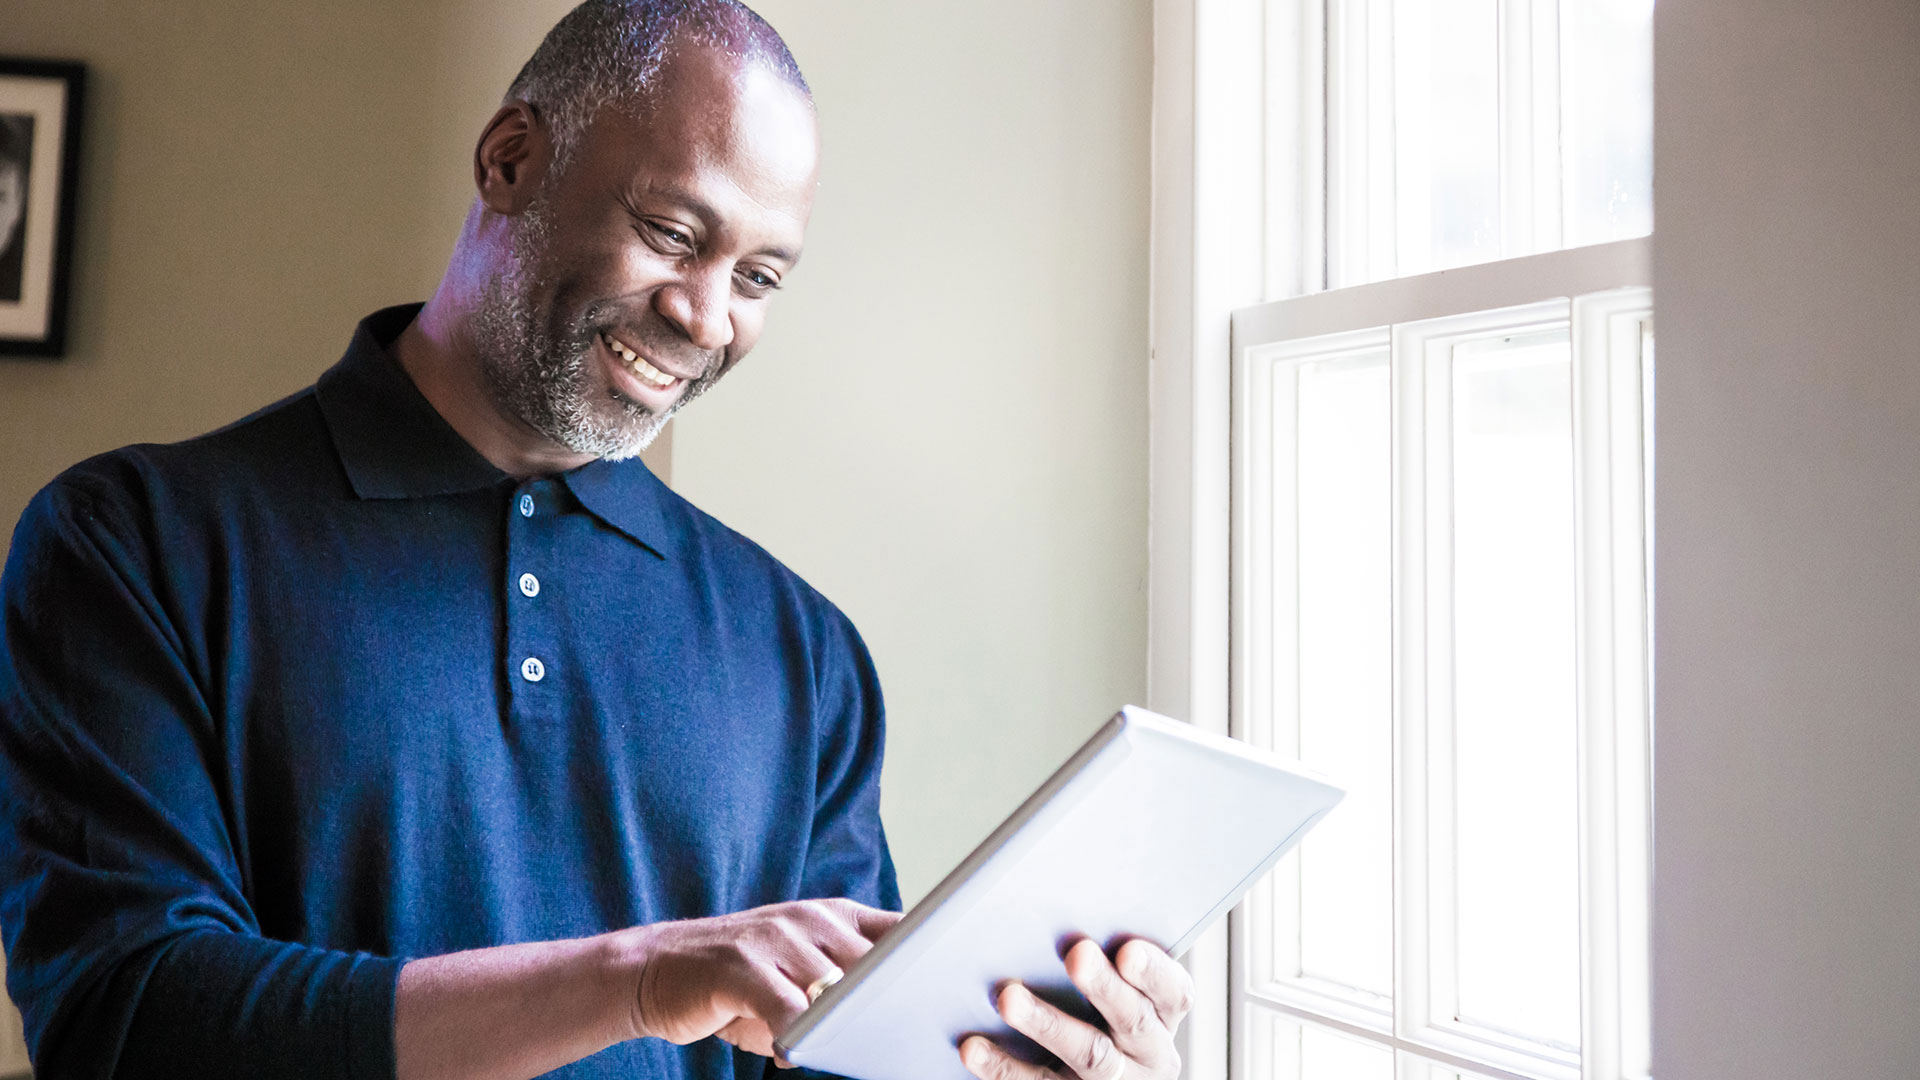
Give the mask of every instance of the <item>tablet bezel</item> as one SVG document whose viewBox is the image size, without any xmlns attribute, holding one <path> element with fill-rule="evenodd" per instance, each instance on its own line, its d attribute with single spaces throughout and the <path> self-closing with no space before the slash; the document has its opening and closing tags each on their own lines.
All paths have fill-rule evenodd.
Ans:
<svg viewBox="0 0 1920 1080">
<path fill-rule="evenodd" d="M 1131 727 L 1140 727 L 1301 776 L 1332 788 L 1336 794 L 1326 807 L 1302 823 L 1242 885 L 1196 925 L 1182 940 L 1166 943 L 1177 957 L 1196 935 L 1236 901 L 1245 888 L 1297 842 L 1299 836 L 1323 818 L 1344 793 L 1332 780 L 1292 761 L 1240 741 L 1209 733 L 1133 706 L 1126 706 L 1095 731 L 1087 740 L 864 955 L 838 983 L 828 988 L 774 1042 L 782 1056 L 816 1029 L 876 970 L 1002 851 L 1032 819 L 1041 813 L 1061 790 L 1090 770 Z"/>
</svg>

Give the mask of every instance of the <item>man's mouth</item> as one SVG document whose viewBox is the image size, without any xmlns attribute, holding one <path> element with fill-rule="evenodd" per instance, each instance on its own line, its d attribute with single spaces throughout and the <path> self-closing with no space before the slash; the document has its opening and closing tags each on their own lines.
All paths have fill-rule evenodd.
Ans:
<svg viewBox="0 0 1920 1080">
<path fill-rule="evenodd" d="M 680 379 L 653 366 L 631 349 L 610 335 L 602 332 L 601 340 L 614 355 L 645 385 L 662 390 L 671 389 Z"/>
</svg>

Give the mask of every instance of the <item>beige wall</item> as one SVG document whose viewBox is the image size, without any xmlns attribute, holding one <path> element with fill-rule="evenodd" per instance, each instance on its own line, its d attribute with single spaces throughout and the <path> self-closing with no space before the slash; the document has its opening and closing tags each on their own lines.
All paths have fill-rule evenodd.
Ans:
<svg viewBox="0 0 1920 1080">
<path fill-rule="evenodd" d="M 880 663 L 894 718 L 885 809 L 908 894 L 920 895 L 1094 724 L 1143 689 L 1148 0 L 878 4 L 863 0 L 769 0 L 761 8 L 790 38 L 817 87 L 829 142 L 825 179 L 806 263 L 779 302 L 762 352 L 676 426 L 675 484 L 807 575 L 859 623 Z M 5 0 L 0 53 L 79 58 L 92 68 L 70 356 L 59 362 L 0 361 L 0 537 L 34 491 L 72 461 L 130 441 L 178 439 L 213 427 L 304 386 L 339 355 L 355 318 L 380 305 L 422 297 L 437 278 L 469 197 L 469 146 L 504 85 L 566 0 L 343 0 L 325 5 L 241 0 Z"/>
<path fill-rule="evenodd" d="M 1907 1080 L 1920 1075 L 1920 632 L 1920 218 L 1920 5 L 1904 0 L 1811 5 L 1791 0 L 1660 0 L 1657 18 L 1657 550 L 1654 964 L 1654 1074 L 1664 1080 L 1835 1077 Z"/>
<path fill-rule="evenodd" d="M 436 282 L 471 195 L 468 151 L 503 89 L 566 0 L 415 0 L 409 3 L 350 0 L 324 5 L 227 0 L 7 0 L 0 54 L 80 59 L 90 67 L 69 355 L 58 362 L 0 358 L 0 535 L 8 535 L 30 496 L 68 464 L 130 441 L 179 439 L 210 429 L 305 386 L 342 352 L 355 319 L 380 306 L 423 298 Z"/>
<path fill-rule="evenodd" d="M 0 52 L 83 59 L 91 68 L 70 355 L 58 362 L 0 360 L 0 516 L 8 533 L 32 491 L 82 456 L 136 440 L 170 440 L 206 430 L 305 385 L 340 353 L 355 317 L 379 305 L 422 296 L 435 280 L 460 218 L 460 134 L 478 124 L 510 63 L 498 45 L 473 49 L 470 68 L 450 63 L 450 3 L 249 4 L 228 0 L 8 0 Z"/>
<path fill-rule="evenodd" d="M 69 355 L 58 362 L 0 358 L 0 537 L 8 536 L 28 498 L 61 469 L 91 454 L 133 441 L 178 439 L 210 429 L 302 387 L 338 357 L 358 316 L 382 305 L 424 297 L 437 278 L 469 197 L 466 150 L 523 56 L 564 2 L 346 0 L 325 5 L 233 0 L 5 0 L 0 54 L 80 59 L 90 67 Z M 25 1065 L 12 1009 L 0 1010 L 0 1076 Z"/>
<path fill-rule="evenodd" d="M 1115 707 L 1144 695 L 1148 157 L 1151 36 L 1148 0 L 970 0 L 947 3 L 875 3 L 870 0 L 764 0 L 760 9 L 787 34 L 817 91 L 826 145 L 824 176 L 805 260 L 782 298 L 760 352 L 676 423 L 675 487 L 773 550 L 846 610 L 867 637 L 885 682 L 891 723 L 884 809 L 909 899 L 926 891 Z"/>
</svg>

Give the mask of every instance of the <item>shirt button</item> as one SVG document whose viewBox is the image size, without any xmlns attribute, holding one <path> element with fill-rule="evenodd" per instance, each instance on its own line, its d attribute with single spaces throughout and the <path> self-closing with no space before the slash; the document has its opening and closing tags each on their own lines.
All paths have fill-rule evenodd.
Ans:
<svg viewBox="0 0 1920 1080">
<path fill-rule="evenodd" d="M 540 590 L 540 583 L 535 575 L 525 572 L 519 579 L 519 587 L 523 594 L 529 598 L 536 597 Z"/>
<path fill-rule="evenodd" d="M 535 510 L 535 506 L 533 498 L 530 494 L 522 494 L 519 500 L 519 511 L 523 517 L 533 517 Z"/>
<path fill-rule="evenodd" d="M 530 657 L 523 660 L 520 670 L 524 679 L 531 683 L 541 682 L 545 675 L 544 664 L 538 658 Z"/>
</svg>

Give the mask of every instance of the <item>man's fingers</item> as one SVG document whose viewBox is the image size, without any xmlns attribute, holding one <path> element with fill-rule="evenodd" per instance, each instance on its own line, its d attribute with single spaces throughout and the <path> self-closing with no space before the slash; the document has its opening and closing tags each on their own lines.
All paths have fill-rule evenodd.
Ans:
<svg viewBox="0 0 1920 1080">
<path fill-rule="evenodd" d="M 1170 1036 L 1153 1003 L 1139 990 L 1125 980 L 1095 942 L 1082 939 L 1067 952 L 1066 965 L 1070 978 L 1106 1020 L 1114 1039 L 1128 1055 L 1143 1062 L 1156 1063 L 1166 1056 Z"/>
<path fill-rule="evenodd" d="M 971 1036 L 961 1043 L 960 1052 L 963 1063 L 970 1072 L 981 1080 L 1061 1080 L 1056 1072 L 1016 1059 L 983 1036 Z"/>
<path fill-rule="evenodd" d="M 764 1056 L 777 1054 L 773 1044 L 774 1035 L 766 1023 L 756 1018 L 746 1017 L 736 1017 L 733 1021 L 718 1030 L 715 1034 L 721 1039 L 739 1048 Z"/>
<path fill-rule="evenodd" d="M 774 1055 L 772 1040 L 810 1006 L 807 990 L 832 972 L 844 973 L 873 947 L 863 927 L 890 926 L 899 916 L 846 901 L 811 900 L 787 902 L 722 916 L 655 925 L 641 935 L 634 1015 L 634 1030 L 684 1044 L 718 1033 L 730 1042 L 766 1056 Z"/>
<path fill-rule="evenodd" d="M 790 971 L 770 963 L 752 964 L 737 992 L 740 998 L 733 1004 L 736 1015 L 757 1019 L 767 1027 L 770 1038 L 776 1038 L 809 1006 L 804 987 L 827 970 L 829 964 L 822 955 L 817 963 L 811 965 L 814 973 L 804 976 L 801 971 Z M 772 1052 L 770 1047 L 765 1050 L 749 1046 L 754 1052 L 769 1056 Z M 805 979 L 796 986 L 796 980 Z"/>
<path fill-rule="evenodd" d="M 1130 1060 L 1107 1034 L 1039 999 L 1019 983 L 1011 983 L 999 994 L 999 1011 L 1009 1025 L 1055 1055 L 1082 1080 L 1123 1080 Z"/>
<path fill-rule="evenodd" d="M 1121 976 L 1150 1000 L 1162 1022 L 1169 1031 L 1175 1031 L 1191 1010 L 1193 1002 L 1193 984 L 1190 974 L 1164 950 L 1146 939 L 1134 939 L 1125 943 L 1118 951 L 1116 958 Z"/>
<path fill-rule="evenodd" d="M 901 913 L 871 907 L 850 899 L 841 898 L 824 902 L 827 906 L 847 919 L 855 931 L 870 942 L 876 940 L 894 926 L 902 917 Z"/>
<path fill-rule="evenodd" d="M 832 963 L 844 970 L 849 968 L 872 948 L 872 942 L 849 923 L 835 916 L 827 915 L 819 918 L 817 922 L 806 925 L 804 931 L 809 941 L 831 959 Z"/>
<path fill-rule="evenodd" d="M 797 970 L 811 965 L 806 955 L 818 950 L 830 958 L 832 965 L 846 970 L 872 949 L 873 942 L 859 929 L 850 902 L 813 900 L 787 903 L 763 910 L 771 917 L 760 925 L 773 933 L 763 940 L 773 949 L 782 967 Z"/>
<path fill-rule="evenodd" d="M 772 1044 L 811 1003 L 806 990 L 840 968 L 818 948 L 807 947 L 776 962 L 758 962 L 747 965 L 732 991 L 721 995 L 723 1006 L 738 1017 L 719 1033 L 724 1039 L 752 1052 L 773 1058 L 783 1067 L 788 1067 Z"/>
<path fill-rule="evenodd" d="M 782 958 L 778 966 L 793 986 L 799 988 L 801 1011 L 811 1005 L 813 1000 L 829 986 L 839 981 L 845 971 L 845 966 L 838 957 L 823 949 L 812 945 L 803 945 L 797 954 Z M 775 1028 L 776 1032 L 784 1029 L 784 1025 Z M 784 1021 L 791 1023 L 792 1016 Z"/>
</svg>

